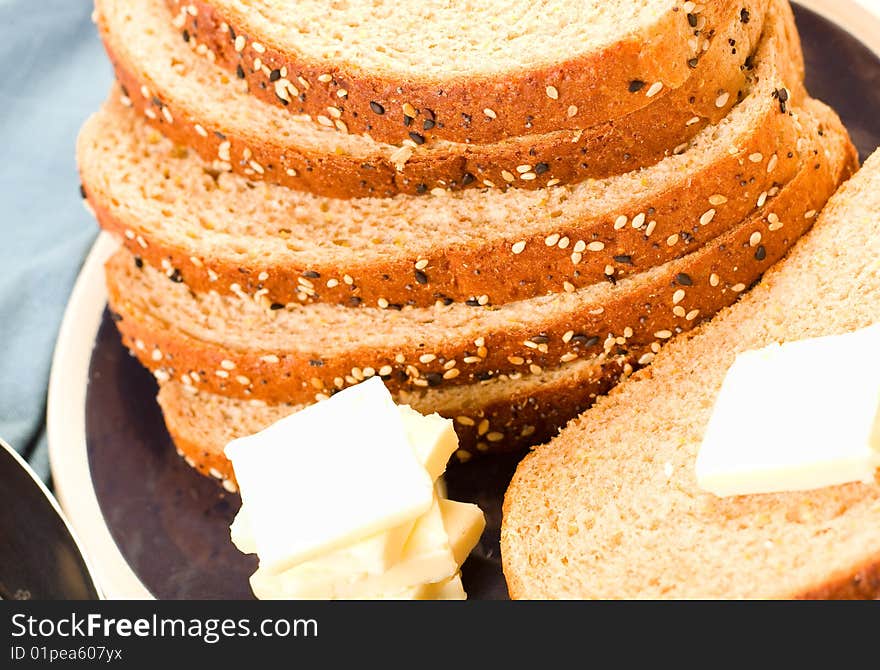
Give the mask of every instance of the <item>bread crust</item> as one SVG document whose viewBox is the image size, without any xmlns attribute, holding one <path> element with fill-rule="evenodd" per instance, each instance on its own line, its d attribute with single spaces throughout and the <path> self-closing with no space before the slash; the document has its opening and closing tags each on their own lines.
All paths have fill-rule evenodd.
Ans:
<svg viewBox="0 0 880 670">
<path fill-rule="evenodd" d="M 460 442 L 455 457 L 463 462 L 476 455 L 495 454 L 521 450 L 550 440 L 562 426 L 589 407 L 597 397 L 603 395 L 631 370 L 632 356 L 620 356 L 606 362 L 600 369 L 588 374 L 574 374 L 528 391 L 514 390 L 508 397 L 478 406 L 433 407 L 419 394 L 397 394 L 396 401 L 401 404 L 410 404 L 423 413 L 437 412 L 453 421 Z M 243 436 L 230 429 L 221 443 L 207 440 L 198 428 L 200 424 L 229 426 L 229 422 L 218 416 L 206 415 L 195 406 L 198 396 L 192 388 L 177 382 L 161 383 L 158 401 L 162 409 L 168 431 L 181 456 L 200 473 L 235 485 L 235 479 L 231 464 L 222 451 L 228 441 Z M 245 412 L 258 413 L 265 416 L 263 428 L 296 409 L 294 405 L 279 406 L 271 410 L 249 407 L 244 400 L 227 400 L 242 405 Z"/>
<path fill-rule="evenodd" d="M 264 180 L 317 194 L 341 198 L 391 196 L 400 193 L 415 195 L 467 188 L 515 188 L 536 189 L 561 183 L 575 183 L 590 178 L 603 178 L 653 164 L 694 137 L 704 127 L 721 119 L 743 94 L 747 74 L 741 67 L 759 38 L 767 0 L 753 0 L 762 6 L 746 24 L 726 18 L 732 28 L 718 33 L 705 57 L 708 67 L 696 69 L 684 86 L 623 118 L 600 120 L 586 129 L 562 130 L 555 128 L 542 134 L 535 133 L 492 144 L 466 143 L 427 144 L 415 148 L 376 143 L 374 151 L 366 155 L 311 150 L 277 134 L 256 136 L 226 127 L 213 127 L 184 100 L 173 99 L 168 92 L 157 89 L 141 66 L 126 59 L 126 46 L 119 43 L 106 19 L 98 12 L 98 25 L 124 94 L 121 98 L 134 107 L 148 122 L 174 141 L 193 148 L 204 160 L 255 180 Z M 779 66 L 788 69 L 791 89 L 802 81 L 802 56 L 795 32 L 793 42 L 780 48 Z M 728 38 L 739 46 L 730 46 Z"/>
<path fill-rule="evenodd" d="M 738 299 L 810 226 L 814 215 L 858 162 L 849 140 L 843 165 L 830 165 L 824 151 L 815 150 L 796 179 L 768 204 L 764 211 L 680 262 L 657 272 L 653 279 L 599 304 L 586 304 L 575 313 L 548 316 L 535 324 L 511 323 L 505 328 L 483 334 L 478 344 L 460 337 L 446 338 L 442 349 L 429 352 L 415 340 L 378 350 L 355 346 L 343 356 L 326 357 L 320 352 L 264 351 L 256 341 L 252 350 L 238 351 L 203 342 L 139 309 L 120 280 L 131 257 L 117 256 L 108 263 L 109 301 L 112 309 L 123 318 L 117 323 L 125 343 L 147 367 L 171 379 L 194 370 L 200 389 L 226 396 L 263 399 L 269 402 L 312 402 L 363 379 L 365 368 L 382 375 L 390 389 L 401 390 L 472 383 L 489 374 L 541 372 L 573 359 L 590 357 L 617 343 L 632 348 L 656 346 L 678 332 L 685 332 Z M 232 361 L 235 373 L 218 375 L 224 361 Z M 449 375 L 449 361 L 460 372 Z M 845 135 L 843 128 L 824 131 Z M 473 363 L 457 365 L 466 358 Z"/>
<path fill-rule="evenodd" d="M 647 106 L 661 95 L 686 83 L 694 71 L 689 61 L 700 56 L 700 40 L 694 34 L 717 27 L 717 13 L 729 16 L 735 10 L 746 9 L 751 20 L 759 20 L 763 13 L 760 3 L 722 0 L 706 4 L 701 14 L 687 14 L 682 3 L 675 11 L 664 14 L 648 35 L 630 34 L 597 53 L 581 55 L 553 65 L 496 76 L 422 80 L 410 75 L 406 80 L 391 80 L 348 63 L 316 62 L 273 45 L 251 30 L 248 14 L 228 8 L 225 16 L 208 0 L 167 0 L 169 7 L 177 13 L 176 25 L 190 37 L 208 46 L 218 62 L 233 73 L 239 65 L 252 71 L 254 57 L 259 58 L 269 71 L 287 68 L 289 78 L 308 91 L 299 105 L 286 105 L 292 111 L 326 117 L 328 107 L 335 107 L 351 132 L 368 132 L 378 140 L 396 143 L 409 138 L 411 133 L 458 142 L 489 143 L 520 135 L 589 127 Z M 253 92 L 268 103 L 283 105 L 267 75 L 259 67 Z M 415 107 L 413 122 L 405 126 L 403 104 Z M 662 81 L 663 91 L 649 97 L 653 83 Z M 643 82 L 638 90 L 631 92 L 631 82 Z M 384 112 L 378 115 L 370 104 L 380 105 Z M 256 52 L 251 46 L 255 38 L 262 45 Z M 348 93 L 343 99 L 338 96 L 340 88 Z M 308 82 L 307 88 L 299 84 L 299 77 Z M 568 111 L 571 106 L 578 108 L 574 115 Z"/>
<path fill-rule="evenodd" d="M 374 307 L 382 303 L 428 307 L 437 302 L 463 302 L 484 296 L 494 305 L 585 287 L 613 277 L 616 281 L 688 254 L 750 216 L 767 193 L 784 185 L 798 172 L 800 159 L 794 150 L 800 133 L 790 113 L 783 113 L 778 100 L 768 99 L 752 135 L 732 153 L 724 150 L 711 165 L 645 197 L 633 199 L 623 207 L 602 212 L 584 210 L 553 229 L 509 239 L 494 237 L 474 246 L 447 244 L 441 239 L 431 251 L 342 267 L 333 259 L 308 264 L 287 259 L 270 262 L 258 255 L 251 264 L 239 262 L 222 253 L 205 254 L 198 239 L 183 247 L 192 238 L 165 239 L 144 215 L 126 216 L 119 197 L 94 170 L 101 169 L 97 161 L 84 160 L 85 148 L 80 149 L 80 172 L 85 193 L 102 228 L 115 234 L 130 251 L 155 268 L 172 266 L 196 293 L 213 290 L 230 295 L 261 293 L 270 304 L 327 302 L 352 307 Z M 682 242 L 671 246 L 656 240 L 679 231 Z M 442 208 L 445 200 L 429 197 L 425 206 Z M 128 114 L 111 99 L 111 113 Z M 310 277 L 311 290 L 304 292 L 299 281 Z M 204 214 L 192 211 L 193 230 Z M 631 225 L 640 215 L 643 220 L 637 229 Z"/>
</svg>

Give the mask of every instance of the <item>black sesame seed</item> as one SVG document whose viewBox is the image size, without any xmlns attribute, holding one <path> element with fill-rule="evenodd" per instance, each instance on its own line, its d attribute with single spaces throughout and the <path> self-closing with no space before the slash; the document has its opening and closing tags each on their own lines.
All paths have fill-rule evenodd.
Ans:
<svg viewBox="0 0 880 670">
<path fill-rule="evenodd" d="M 86 191 L 83 185 L 81 184 L 80 183 L 79 190 L 81 198 L 85 199 L 87 196 Z"/>
<path fill-rule="evenodd" d="M 169 277 L 172 282 L 177 283 L 182 283 L 183 279 L 179 270 L 175 268 Z"/>
<path fill-rule="evenodd" d="M 310 359 L 308 364 L 312 367 L 320 367 L 324 365 L 324 364 L 323 360 L 319 359 Z"/>
<path fill-rule="evenodd" d="M 134 259 L 135 266 L 139 269 L 141 269 L 144 267 L 144 263 L 141 257 L 139 256 L 135 256 Z"/>
<path fill-rule="evenodd" d="M 215 136 L 224 141 L 227 139 L 225 134 L 219 131 L 214 131 Z"/>
<path fill-rule="evenodd" d="M 472 183 L 476 180 L 475 176 L 472 173 L 468 172 L 463 175 L 462 180 L 462 185 L 466 186 Z"/>
<path fill-rule="evenodd" d="M 689 24 L 692 28 L 696 27 L 698 22 L 697 17 L 696 15 L 692 13 L 688 13 L 687 15 L 687 19 Z"/>
<path fill-rule="evenodd" d="M 478 307 L 480 306 L 479 301 L 475 298 L 471 298 L 467 300 L 466 299 L 465 304 L 468 306 L 474 307 Z"/>
<path fill-rule="evenodd" d="M 371 111 L 378 115 L 384 115 L 385 111 L 383 106 L 377 102 L 372 101 L 369 103 Z"/>
<path fill-rule="evenodd" d="M 284 304 L 275 302 L 270 305 L 270 310 L 275 311 L 279 310 L 284 308 Z"/>
<path fill-rule="evenodd" d="M 538 344 L 545 344 L 549 343 L 549 338 L 544 334 L 540 334 L 531 338 L 530 338 L 533 343 Z"/>
<path fill-rule="evenodd" d="M 549 170 L 549 165 L 545 162 L 539 162 L 534 167 L 534 172 L 539 175 L 544 173 Z"/>
<path fill-rule="evenodd" d="M 156 106 L 161 108 L 163 105 L 161 99 L 156 96 L 152 96 L 152 103 Z"/>
<path fill-rule="evenodd" d="M 434 120 L 426 118 L 423 122 L 423 130 L 427 131 L 433 129 L 436 125 Z"/>
<path fill-rule="evenodd" d="M 182 33 L 183 40 L 188 43 L 190 40 L 190 34 L 188 30 L 184 29 Z"/>
<path fill-rule="evenodd" d="M 236 68 L 236 74 L 239 79 L 244 79 L 246 75 L 244 70 L 240 63 L 238 64 Z"/>
<path fill-rule="evenodd" d="M 740 21 L 745 24 L 749 23 L 750 19 L 750 13 L 748 9 L 744 8 L 743 8 L 740 13 Z"/>
<path fill-rule="evenodd" d="M 479 381 L 487 381 L 493 377 L 493 373 L 485 371 L 474 373 L 474 377 Z"/>
<path fill-rule="evenodd" d="M 676 281 L 679 285 L 686 286 L 693 286 L 693 281 L 689 274 L 683 273 L 679 273 L 676 277 Z"/>
<path fill-rule="evenodd" d="M 425 141 L 425 137 L 418 133 L 414 132 L 410 132 L 409 137 L 418 145 L 422 145 Z"/>
<path fill-rule="evenodd" d="M 589 336 L 581 334 L 577 334 L 572 337 L 570 341 L 575 344 L 588 348 L 597 345 L 599 342 L 599 336 Z"/>
<path fill-rule="evenodd" d="M 281 77 L 281 73 L 279 69 L 274 69 L 270 72 L 269 77 L 269 81 L 272 82 L 278 81 Z"/>
<path fill-rule="evenodd" d="M 315 271 L 306 271 L 302 273 L 302 277 L 310 279 L 316 279 L 320 278 L 321 274 Z"/>
<path fill-rule="evenodd" d="M 418 284 L 422 284 L 423 285 L 428 283 L 428 277 L 423 271 L 419 270 L 415 270 L 415 278 Z"/>
<path fill-rule="evenodd" d="M 781 101 L 786 102 L 789 98 L 789 94 L 787 89 L 783 88 L 777 90 L 777 94 L 778 96 Z"/>
<path fill-rule="evenodd" d="M 629 255 L 618 255 L 613 257 L 614 261 L 618 263 L 625 264 L 629 265 L 632 264 L 632 257 Z"/>
<path fill-rule="evenodd" d="M 766 258 L 766 250 L 764 246 L 760 245 L 757 249 L 755 253 L 755 259 L 759 261 L 764 261 Z"/>
<path fill-rule="evenodd" d="M 636 93 L 643 89 L 647 82 L 640 80 L 631 80 L 628 86 L 629 93 Z"/>
<path fill-rule="evenodd" d="M 429 373 L 425 375 L 425 377 L 429 386 L 434 387 L 441 385 L 443 381 L 442 375 L 438 373 Z"/>
<path fill-rule="evenodd" d="M 355 296 L 351 296 L 349 299 L 349 305 L 353 307 L 359 307 L 362 303 L 362 299 L 359 297 Z"/>
<path fill-rule="evenodd" d="M 454 303 L 454 299 L 450 297 L 442 295 L 439 298 L 441 302 L 442 302 L 444 306 L 448 306 Z"/>
<path fill-rule="evenodd" d="M 424 194 L 428 189 L 427 185 L 423 183 L 420 183 L 416 185 L 416 192 L 419 194 Z"/>
<path fill-rule="evenodd" d="M 606 280 L 610 283 L 610 284 L 615 285 L 617 284 L 617 280 L 615 276 L 613 275 L 605 275 Z"/>
<path fill-rule="evenodd" d="M 403 306 L 399 303 L 389 303 L 387 309 L 397 311 L 401 311 Z"/>
<path fill-rule="evenodd" d="M 465 127 L 469 127 L 472 121 L 472 117 L 470 114 L 462 113 L 462 119 L 465 126 Z"/>
<path fill-rule="evenodd" d="M 413 118 L 408 116 L 404 114 L 403 119 L 403 126 L 408 127 L 412 126 Z"/>
<path fill-rule="evenodd" d="M 688 66 L 692 69 L 696 68 L 697 67 L 699 63 L 699 59 L 697 58 L 692 58 L 687 61 Z"/>
</svg>

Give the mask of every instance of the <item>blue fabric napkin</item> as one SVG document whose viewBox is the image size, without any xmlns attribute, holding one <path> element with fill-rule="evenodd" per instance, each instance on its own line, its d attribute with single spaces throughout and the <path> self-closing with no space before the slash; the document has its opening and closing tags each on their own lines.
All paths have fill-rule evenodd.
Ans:
<svg viewBox="0 0 880 670">
<path fill-rule="evenodd" d="M 45 431 L 46 394 L 53 349 L 62 314 L 78 271 L 98 229 L 81 204 L 75 157 L 75 142 L 79 126 L 98 107 L 108 91 L 113 75 L 90 18 L 92 0 L 0 0 L 0 190 L 1 198 L 0 239 L 0 436 L 26 457 L 45 480 L 49 473 Z"/>
</svg>

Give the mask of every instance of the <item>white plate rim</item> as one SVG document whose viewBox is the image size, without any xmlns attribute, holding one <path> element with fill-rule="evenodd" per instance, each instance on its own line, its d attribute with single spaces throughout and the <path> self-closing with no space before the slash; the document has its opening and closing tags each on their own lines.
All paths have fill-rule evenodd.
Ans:
<svg viewBox="0 0 880 670">
<path fill-rule="evenodd" d="M 104 263 L 119 245 L 108 233 L 100 233 L 79 274 L 67 306 L 57 340 L 51 369 L 47 408 L 47 425 L 50 465 L 57 498 L 88 557 L 98 587 L 109 599 L 151 599 L 155 598 L 133 571 L 118 548 L 106 524 L 95 494 L 88 463 L 85 430 L 85 399 L 91 353 L 106 303 L 107 296 L 103 272 Z M 817 13 L 853 35 L 880 58 L 880 17 L 853 0 L 797 0 L 798 4 Z"/>
</svg>

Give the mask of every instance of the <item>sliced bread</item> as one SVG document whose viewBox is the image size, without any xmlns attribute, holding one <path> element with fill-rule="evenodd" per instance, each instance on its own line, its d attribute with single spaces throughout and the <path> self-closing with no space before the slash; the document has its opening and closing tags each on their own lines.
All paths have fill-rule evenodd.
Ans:
<svg viewBox="0 0 880 670">
<path fill-rule="evenodd" d="M 300 190 L 336 197 L 390 196 L 396 193 L 421 194 L 471 187 L 534 188 L 617 174 L 656 162 L 666 153 L 685 148 L 689 139 L 707 123 L 722 117 L 746 92 L 748 68 L 742 69 L 758 36 L 762 7 L 750 12 L 756 17 L 745 24 L 731 16 L 729 36 L 719 32 L 705 56 L 713 61 L 694 81 L 700 90 L 683 90 L 655 103 L 641 118 L 620 119 L 583 131 L 557 131 L 486 145 L 438 141 L 421 144 L 421 134 L 399 146 L 380 143 L 367 136 L 349 133 L 341 119 L 333 119 L 329 127 L 259 101 L 247 93 L 247 85 L 195 52 L 199 47 L 189 45 L 176 34 L 162 0 L 132 0 L 126 3 L 96 0 L 96 20 L 124 92 L 121 98 L 174 141 L 195 149 L 216 171 L 235 171 L 253 180 L 266 180 Z M 778 47 L 767 49 L 767 55 L 792 90 L 800 86 L 803 59 L 786 1 L 774 0 L 776 20 L 767 20 L 780 35 Z"/>
<path fill-rule="evenodd" d="M 689 81 L 703 53 L 703 38 L 719 28 L 716 14 L 727 16 L 735 10 L 741 23 L 760 22 L 759 3 L 724 0 L 702 3 L 671 0 L 571 3 L 559 0 L 538 3 L 522 0 L 493 3 L 471 1 L 404 5 L 398 3 L 298 1 L 294 7 L 280 0 L 167 0 L 177 11 L 176 25 L 188 39 L 198 39 L 231 73 L 241 66 L 240 76 L 254 70 L 260 74 L 249 78 L 254 92 L 279 105 L 287 101 L 274 97 L 272 84 L 284 77 L 306 93 L 290 107 L 318 118 L 330 109 L 354 132 L 369 132 L 382 141 L 399 142 L 413 132 L 459 142 L 488 143 L 509 137 L 564 128 L 585 128 L 643 107 Z"/>
<path fill-rule="evenodd" d="M 408 404 L 425 414 L 436 412 L 453 420 L 459 439 L 458 461 L 466 461 L 475 454 L 513 451 L 544 442 L 555 436 L 559 428 L 583 411 L 633 369 L 631 352 L 615 353 L 609 356 L 601 355 L 588 361 L 578 361 L 538 375 L 511 375 L 469 385 L 397 393 L 397 403 Z M 257 432 L 303 407 L 286 403 L 269 405 L 263 401 L 234 399 L 198 390 L 190 375 L 184 374 L 160 384 L 159 403 L 162 408 L 167 428 L 179 452 L 191 466 L 203 473 L 222 480 L 227 487 L 235 483 L 234 473 L 223 452 L 225 445 L 233 439 Z"/>
<path fill-rule="evenodd" d="M 880 154 L 875 154 L 855 177 L 833 197 L 813 229 L 749 295 L 698 330 L 663 349 L 649 369 L 634 376 L 563 431 L 560 437 L 523 460 L 506 494 L 501 542 L 504 568 L 511 595 L 520 598 L 876 598 L 880 593 L 880 484 L 856 483 L 803 492 L 717 498 L 696 487 L 694 460 L 722 381 L 737 353 L 779 342 L 847 332 L 880 321 Z"/>
<path fill-rule="evenodd" d="M 794 176 L 801 165 L 795 149 L 800 130 L 789 111 L 796 98 L 768 61 L 760 61 L 751 75 L 757 80 L 749 96 L 718 124 L 702 131 L 685 153 L 669 156 L 654 166 L 606 180 L 537 191 L 482 192 L 471 190 L 455 194 L 343 200 L 317 196 L 233 174 L 218 173 L 188 150 L 165 139 L 112 96 L 105 108 L 83 126 L 78 143 L 78 161 L 84 189 L 103 227 L 116 233 L 131 251 L 155 267 L 168 267 L 195 290 L 260 296 L 265 303 L 322 302 L 374 307 L 382 303 L 426 307 L 438 302 L 463 302 L 485 296 L 492 305 L 588 286 L 609 277 L 616 280 L 688 254 L 741 221 Z M 656 243 L 678 233 L 676 244 Z"/>
<path fill-rule="evenodd" d="M 735 300 L 812 225 L 813 217 L 856 163 L 855 151 L 835 114 L 821 104 L 810 100 L 800 117 L 812 138 L 800 141 L 801 171 L 757 214 L 689 255 L 614 283 L 603 282 L 583 289 L 496 306 L 484 306 L 479 302 L 422 308 L 352 310 L 324 304 L 291 304 L 268 310 L 251 299 L 191 292 L 176 274 L 153 270 L 127 252 L 120 252 L 107 265 L 110 306 L 122 317 L 118 324 L 126 342 L 149 368 L 173 376 L 196 370 L 200 388 L 225 395 L 260 398 L 272 402 L 308 402 L 373 374 L 380 374 L 393 389 L 472 383 L 502 373 L 529 371 L 535 374 L 578 358 L 591 356 L 620 341 L 633 349 L 648 346 L 691 328 Z M 678 234 L 657 243 L 674 245 Z"/>
</svg>

